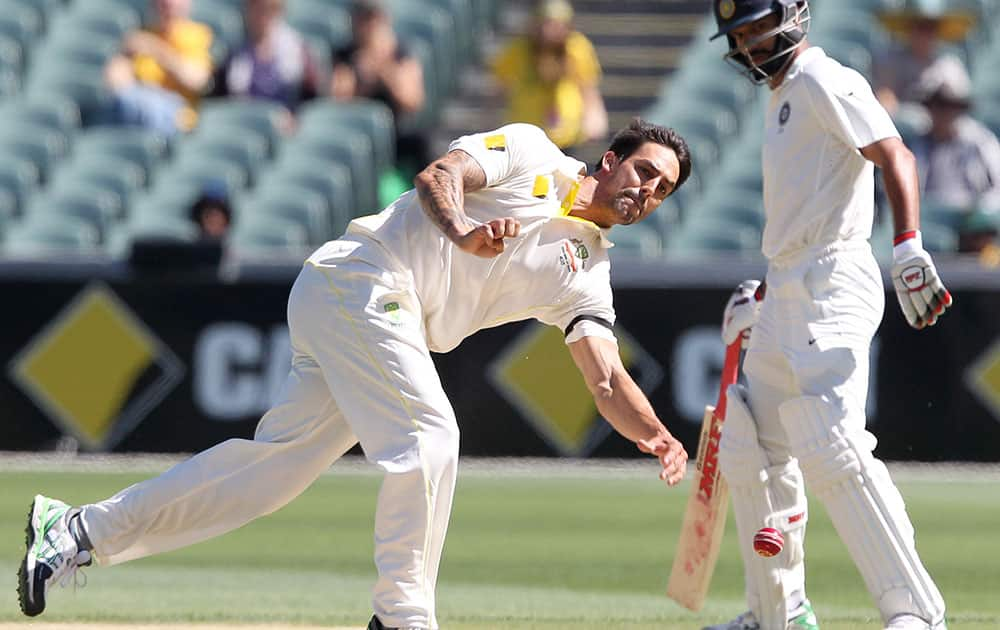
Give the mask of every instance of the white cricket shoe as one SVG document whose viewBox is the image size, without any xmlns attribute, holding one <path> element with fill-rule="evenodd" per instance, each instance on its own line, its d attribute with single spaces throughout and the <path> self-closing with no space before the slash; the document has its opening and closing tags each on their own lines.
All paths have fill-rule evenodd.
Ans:
<svg viewBox="0 0 1000 630">
<path fill-rule="evenodd" d="M 26 529 L 26 552 L 18 573 L 18 597 L 21 610 L 26 616 L 35 616 L 44 611 L 46 603 L 45 598 L 49 587 L 57 582 L 65 586 L 75 578 L 78 567 L 89 565 L 93 558 L 88 550 L 80 550 L 68 527 L 69 519 L 78 512 L 80 508 L 72 508 L 63 502 L 36 494 L 32 504 Z"/>
<path fill-rule="evenodd" d="M 909 614 L 901 614 L 893 617 L 885 627 L 885 630 L 947 630 L 946 625 L 944 620 L 932 624 L 921 618 L 915 615 Z"/>
<path fill-rule="evenodd" d="M 807 598 L 793 611 L 785 630 L 819 630 L 818 622 L 810 602 Z M 726 623 L 704 627 L 703 630 L 761 630 L 760 625 L 752 612 L 748 611 Z"/>
</svg>

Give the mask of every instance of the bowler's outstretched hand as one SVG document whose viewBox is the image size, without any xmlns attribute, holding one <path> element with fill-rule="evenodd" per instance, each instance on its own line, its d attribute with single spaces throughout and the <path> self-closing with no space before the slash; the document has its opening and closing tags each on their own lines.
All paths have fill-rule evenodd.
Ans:
<svg viewBox="0 0 1000 630">
<path fill-rule="evenodd" d="M 640 451 L 656 456 L 660 461 L 662 468 L 659 477 L 669 485 L 673 486 L 681 481 L 685 474 L 688 456 L 682 444 L 668 433 L 648 440 L 642 439 L 636 443 Z"/>
</svg>

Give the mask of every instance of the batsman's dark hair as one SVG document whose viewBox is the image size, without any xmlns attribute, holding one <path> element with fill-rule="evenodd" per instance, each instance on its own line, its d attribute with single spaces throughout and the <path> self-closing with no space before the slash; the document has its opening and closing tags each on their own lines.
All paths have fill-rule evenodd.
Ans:
<svg viewBox="0 0 1000 630">
<path fill-rule="evenodd" d="M 674 129 L 648 122 L 636 116 L 628 126 L 620 131 L 613 138 L 608 150 L 615 154 L 619 160 L 624 160 L 640 148 L 644 143 L 653 142 L 668 147 L 675 153 L 679 163 L 679 175 L 673 192 L 677 191 L 690 175 L 692 166 L 689 148 L 682 136 Z M 595 167 L 600 170 L 601 164 L 600 160 Z"/>
</svg>

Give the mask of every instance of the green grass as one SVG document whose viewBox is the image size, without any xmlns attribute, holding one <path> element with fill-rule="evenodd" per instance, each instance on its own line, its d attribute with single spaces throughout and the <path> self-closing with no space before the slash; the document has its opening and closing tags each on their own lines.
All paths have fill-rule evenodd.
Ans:
<svg viewBox="0 0 1000 630">
<path fill-rule="evenodd" d="M 438 588 L 439 616 L 443 628 L 462 630 L 501 628 L 531 629 L 691 628 L 728 618 L 742 610 L 742 570 L 730 522 L 708 606 L 697 615 L 685 611 L 663 595 L 687 488 L 668 490 L 653 478 L 574 479 L 518 476 L 494 479 L 481 473 L 461 477 Z M 370 615 L 369 590 L 374 579 L 371 527 L 378 477 L 361 474 L 335 474 L 322 477 L 304 495 L 282 510 L 223 537 L 190 548 L 112 568 L 87 570 L 87 588 L 53 592 L 45 621 L 118 621 L 129 624 L 167 621 L 280 622 L 361 626 Z M 996 483 L 901 483 L 918 535 L 918 548 L 948 601 L 950 628 L 993 629 L 1000 627 L 1000 500 Z M 102 498 L 141 478 L 133 474 L 0 473 L 0 527 L 3 532 L 0 564 L 9 581 L 0 598 L 0 622 L 22 620 L 16 604 L 14 575 L 22 554 L 24 518 L 31 498 L 37 491 L 78 503 Z M 814 501 L 807 543 L 809 593 L 825 630 L 881 627 L 859 576 L 820 505 Z"/>
</svg>

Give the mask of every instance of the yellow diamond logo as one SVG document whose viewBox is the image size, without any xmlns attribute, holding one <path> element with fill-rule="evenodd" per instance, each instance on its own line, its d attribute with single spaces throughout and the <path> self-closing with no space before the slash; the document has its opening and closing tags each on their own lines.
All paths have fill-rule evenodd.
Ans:
<svg viewBox="0 0 1000 630">
<path fill-rule="evenodd" d="M 564 342 L 564 335 L 555 327 L 536 324 L 527 326 L 491 365 L 488 372 L 490 381 L 555 450 L 565 456 L 579 457 L 587 455 L 601 443 L 611 431 L 611 426 L 600 418 L 592 397 Z M 625 330 L 618 326 L 615 331 L 623 362 L 643 391 L 649 392 L 662 381 L 663 370 Z"/>
<path fill-rule="evenodd" d="M 966 384 L 986 406 L 998 421 L 1000 421 L 1000 340 L 993 343 L 981 357 L 967 369 L 965 376 Z"/>
<path fill-rule="evenodd" d="M 98 283 L 87 287 L 47 326 L 42 330 L 10 364 L 10 376 L 56 424 L 90 450 L 103 450 L 115 445 L 129 433 L 181 379 L 183 369 L 180 362 L 109 288 Z"/>
</svg>

